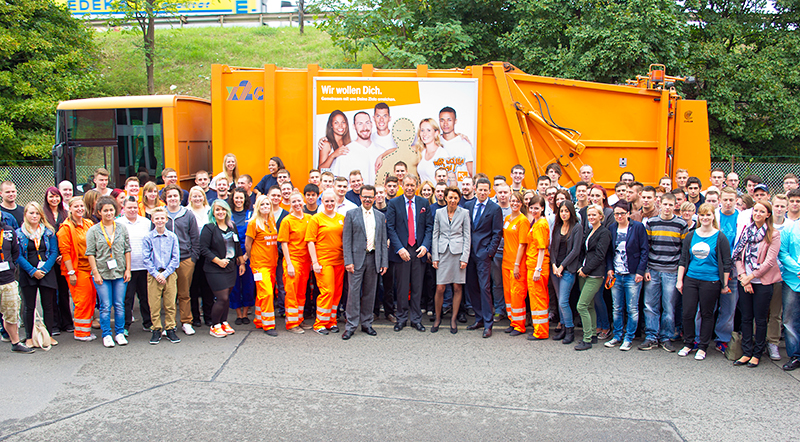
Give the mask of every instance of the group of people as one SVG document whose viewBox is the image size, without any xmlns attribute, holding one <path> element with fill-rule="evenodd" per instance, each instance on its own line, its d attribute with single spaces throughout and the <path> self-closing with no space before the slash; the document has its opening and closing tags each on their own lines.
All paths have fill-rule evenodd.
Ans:
<svg viewBox="0 0 800 442">
<path fill-rule="evenodd" d="M 93 341 L 92 327 L 99 325 L 105 347 L 127 344 L 136 297 L 143 327 L 152 334 L 149 343 L 180 342 L 177 330 L 191 336 L 204 322 L 212 336 L 223 338 L 236 332 L 227 320 L 230 309 L 236 312 L 235 326 L 252 323 L 270 336 L 276 336 L 276 315 L 285 316 L 286 331 L 301 334 L 308 330 L 323 335 L 339 332 L 339 317 L 344 314 L 342 339 L 350 340 L 358 329 L 374 337 L 373 321 L 382 313 L 399 333 L 407 326 L 424 333 L 423 317 L 427 314 L 434 334 L 448 315 L 451 334 L 474 316 L 467 330 L 480 330 L 484 339 L 492 336 L 494 323 L 508 318 L 507 334 L 537 340 L 552 338 L 586 351 L 603 339 L 605 347 L 629 350 L 640 333 L 639 351 L 658 348 L 703 360 L 710 346 L 724 352 L 735 330 L 741 330 L 743 355 L 733 365 L 758 366 L 764 350 L 775 360 L 782 359 L 777 345 L 784 328 L 789 371 L 800 366 L 800 278 L 800 194 L 794 174 L 785 176 L 784 193 L 774 194 L 755 176 L 745 177 L 744 193 L 735 174 L 713 169 L 708 187 L 684 170 L 660 180 L 657 187 L 642 185 L 629 171 L 622 174 L 610 197 L 602 186 L 593 183 L 592 166 L 580 167 L 581 181 L 570 188 L 560 186 L 560 165 L 550 163 L 534 189 L 524 189 L 525 167 L 514 165 L 509 177 L 478 174 L 458 181 L 444 168 L 434 170 L 434 181 L 420 181 L 401 160 L 383 185 L 365 184 L 360 169 L 339 177 L 329 171 L 311 170 L 301 193 L 278 156 L 269 160 L 269 173 L 255 185 L 251 176 L 239 173 L 236 156 L 228 154 L 218 175 L 199 170 L 189 192 L 178 187 L 176 170 L 163 169 L 164 188 L 131 176 L 120 190 L 108 188 L 109 172 L 99 168 L 93 177 L 94 188 L 74 197 L 71 182 L 46 189 L 43 202 L 17 206 L 15 183 L 0 183 L 3 233 L 0 237 L 0 289 L 4 331 L 16 352 L 30 353 L 37 295 L 42 303 L 44 324 L 53 337 L 69 331 L 80 341 Z M 18 331 L 21 299 L 26 338 Z"/>
</svg>

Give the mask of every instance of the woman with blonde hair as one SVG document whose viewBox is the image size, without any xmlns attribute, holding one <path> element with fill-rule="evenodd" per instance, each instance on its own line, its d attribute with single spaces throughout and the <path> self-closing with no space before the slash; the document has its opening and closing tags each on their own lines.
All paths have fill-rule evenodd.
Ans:
<svg viewBox="0 0 800 442">
<path fill-rule="evenodd" d="M 210 326 L 211 319 L 211 311 L 213 304 L 213 296 L 207 282 L 204 268 L 205 258 L 201 255 L 195 265 L 190 290 L 190 299 L 193 321 L 192 326 L 199 327 L 202 323 L 201 321 L 200 304 L 202 300 L 202 316 L 205 320 L 206 324 Z M 202 188 L 198 186 L 194 186 L 189 191 L 189 205 L 188 209 L 193 213 L 198 227 L 198 231 L 202 232 L 203 227 L 209 222 L 209 217 L 210 207 L 208 203 L 206 195 Z"/>
<path fill-rule="evenodd" d="M 278 247 L 277 242 L 278 232 L 275 220 L 272 213 L 272 204 L 268 196 L 262 195 L 257 198 L 253 214 L 246 228 L 245 246 L 246 250 L 245 259 L 249 259 L 256 288 L 255 311 L 254 324 L 268 335 L 274 337 L 278 335 L 275 329 L 274 301 L 278 256 Z"/>
<path fill-rule="evenodd" d="M 90 341 L 96 339 L 95 335 L 91 334 L 91 324 L 95 308 L 96 294 L 91 273 L 91 268 L 86 252 L 86 235 L 93 222 L 89 219 L 84 218 L 86 207 L 84 201 L 81 197 L 74 197 L 69 200 L 69 217 L 61 225 L 57 234 L 59 251 L 62 258 L 62 273 L 67 276 L 74 306 L 74 338 L 83 341 Z"/>
<path fill-rule="evenodd" d="M 150 181 L 143 186 L 141 193 L 142 197 L 139 203 L 139 215 L 147 217 L 149 220 L 152 210 L 157 207 L 165 206 L 165 203 L 159 198 L 157 185 L 154 182 Z"/>
<path fill-rule="evenodd" d="M 237 157 L 233 153 L 224 154 L 223 161 L 222 172 L 218 173 L 211 181 L 210 186 L 212 189 L 216 189 L 216 181 L 222 177 L 226 178 L 231 189 L 235 187 L 239 176 Z"/>
<path fill-rule="evenodd" d="M 423 181 L 420 186 L 419 195 L 426 199 L 431 204 L 437 203 L 434 193 L 435 189 L 435 185 L 430 181 Z"/>
<path fill-rule="evenodd" d="M 51 334 L 59 326 L 55 321 L 55 314 L 56 294 L 58 285 L 54 269 L 58 255 L 58 245 L 53 227 L 48 221 L 41 206 L 36 202 L 29 202 L 24 209 L 24 220 L 22 225 L 16 232 L 20 247 L 20 253 L 16 262 L 21 270 L 19 274 L 19 283 L 25 306 L 25 314 L 24 319 L 27 335 L 26 346 L 32 347 L 32 341 L 37 291 L 40 295 L 45 325 Z"/>
<path fill-rule="evenodd" d="M 444 165 L 444 161 L 450 156 L 443 146 L 439 138 L 440 130 L 434 119 L 430 118 L 426 118 L 420 122 L 415 144 L 412 146 L 417 154 L 417 162 L 416 167 L 421 183 L 426 181 L 435 182 L 435 170 Z"/>
<path fill-rule="evenodd" d="M 83 194 L 83 199 L 85 207 L 85 211 L 83 217 L 90 220 L 94 223 L 99 222 L 99 218 L 97 215 L 95 208 L 97 201 L 101 195 L 98 191 L 92 189 Z"/>
</svg>

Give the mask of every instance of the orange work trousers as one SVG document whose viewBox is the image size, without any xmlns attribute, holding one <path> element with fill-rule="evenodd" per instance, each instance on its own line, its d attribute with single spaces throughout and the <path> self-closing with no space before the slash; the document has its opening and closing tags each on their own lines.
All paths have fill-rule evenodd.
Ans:
<svg viewBox="0 0 800 442">
<path fill-rule="evenodd" d="M 287 261 L 285 258 L 283 264 L 283 278 L 285 290 L 285 298 L 286 320 L 285 325 L 287 330 L 299 326 L 303 320 L 307 283 L 310 275 L 311 267 L 310 261 L 291 261 L 295 272 L 295 277 L 288 276 Z"/>
<path fill-rule="evenodd" d="M 322 267 L 321 272 L 316 275 L 317 283 L 320 292 L 317 301 L 317 306 L 316 319 L 314 325 L 314 329 L 318 329 L 325 328 L 329 329 L 337 324 L 336 311 L 342 295 L 342 287 L 345 269 L 343 265 L 327 265 Z"/>
<path fill-rule="evenodd" d="M 253 322 L 256 328 L 262 328 L 265 330 L 275 329 L 274 297 L 274 289 L 276 282 L 276 268 L 268 267 L 252 268 L 254 276 L 260 272 L 262 280 L 255 282 L 256 286 L 255 315 Z"/>
<path fill-rule="evenodd" d="M 532 318 L 533 332 L 533 336 L 539 339 L 547 339 L 549 336 L 549 320 L 548 316 L 549 300 L 548 288 L 549 272 L 542 272 L 538 281 L 533 281 L 533 276 L 535 272 L 529 269 L 527 273 L 527 281 L 528 293 L 530 300 L 530 306 Z"/>
<path fill-rule="evenodd" d="M 91 333 L 91 326 L 96 304 L 96 291 L 91 274 L 90 272 L 76 270 L 77 282 L 75 286 L 68 284 L 74 305 L 74 336 L 79 337 L 89 337 Z"/>
<path fill-rule="evenodd" d="M 527 273 L 525 266 L 521 266 L 520 271 L 520 279 L 514 278 L 513 269 L 502 269 L 502 276 L 507 316 L 510 320 L 512 328 L 520 332 L 525 333 L 526 329 L 525 324 L 526 312 L 525 299 L 527 292 L 525 280 Z"/>
</svg>

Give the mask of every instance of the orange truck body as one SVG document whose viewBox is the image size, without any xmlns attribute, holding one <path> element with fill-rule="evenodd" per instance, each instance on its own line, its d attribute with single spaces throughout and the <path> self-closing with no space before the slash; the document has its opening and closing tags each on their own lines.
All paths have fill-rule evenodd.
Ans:
<svg viewBox="0 0 800 442">
<path fill-rule="evenodd" d="M 664 175 L 672 177 L 678 168 L 688 169 L 692 175 L 705 176 L 710 168 L 710 149 L 706 101 L 683 100 L 664 82 L 650 82 L 642 77 L 628 85 L 614 85 L 529 75 L 506 63 L 494 62 L 462 69 L 434 70 L 421 65 L 411 70 L 376 69 L 366 64 L 360 69 L 323 69 L 314 64 L 302 69 L 281 68 L 267 64 L 260 68 L 243 68 L 221 65 L 212 65 L 212 106 L 213 166 L 219 168 L 226 153 L 236 153 L 240 166 L 257 180 L 267 172 L 270 156 L 280 157 L 297 182 L 305 182 L 308 171 L 314 167 L 313 151 L 316 141 L 312 126 L 314 107 L 314 79 L 322 77 L 385 78 L 472 78 L 478 81 L 478 115 L 475 170 L 491 176 L 508 175 L 512 166 L 522 163 L 527 171 L 524 186 L 532 189 L 548 164 L 558 161 L 563 171 L 560 185 L 571 186 L 580 180 L 579 169 L 584 164 L 593 165 L 595 182 L 611 189 L 624 171 L 633 172 L 638 181 L 655 186 Z M 545 114 L 559 125 L 577 130 L 581 135 L 573 135 L 547 125 L 541 114 Z M 534 92 L 546 99 L 549 109 L 539 109 Z"/>
</svg>

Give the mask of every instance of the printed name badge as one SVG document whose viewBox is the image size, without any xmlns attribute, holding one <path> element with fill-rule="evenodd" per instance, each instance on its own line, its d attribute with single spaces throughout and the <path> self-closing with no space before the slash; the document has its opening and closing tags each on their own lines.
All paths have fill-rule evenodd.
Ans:
<svg viewBox="0 0 800 442">
<path fill-rule="evenodd" d="M 109 269 L 113 269 L 117 268 L 117 263 L 115 260 L 111 260 L 107 262 L 107 265 Z"/>
<path fill-rule="evenodd" d="M 233 238 L 235 242 L 239 242 L 239 238 L 237 234 L 233 234 Z"/>
<path fill-rule="evenodd" d="M 0 262 L 0 271 L 6 271 L 10 270 L 10 267 L 9 262 L 3 261 L 5 262 Z"/>
<path fill-rule="evenodd" d="M 38 269 L 40 269 L 44 267 L 45 266 L 45 262 L 44 261 L 40 261 L 37 266 Z"/>
<path fill-rule="evenodd" d="M 504 229 L 507 229 L 508 228 L 510 223 L 509 222 L 505 222 L 504 227 Z"/>
<path fill-rule="evenodd" d="M 259 282 L 257 281 L 262 281 L 262 275 L 259 271 L 259 273 L 255 273 L 253 274 L 254 278 L 254 281 Z"/>
</svg>

